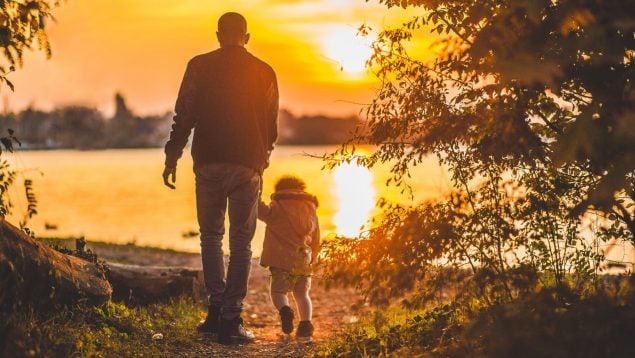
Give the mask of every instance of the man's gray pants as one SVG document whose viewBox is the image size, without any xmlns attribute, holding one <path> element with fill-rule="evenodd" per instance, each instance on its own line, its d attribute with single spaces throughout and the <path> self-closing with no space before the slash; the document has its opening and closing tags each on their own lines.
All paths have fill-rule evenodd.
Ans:
<svg viewBox="0 0 635 358">
<path fill-rule="evenodd" d="M 201 251 L 205 284 L 209 294 L 209 304 L 222 308 L 222 317 L 229 320 L 239 316 L 243 307 L 242 302 L 246 295 L 252 255 L 251 242 L 255 232 L 257 217 L 257 208 L 261 177 L 255 170 L 243 166 L 225 163 L 195 165 L 197 213 L 201 236 Z M 226 280 L 222 248 L 222 241 L 225 231 L 225 214 L 228 208 L 229 218 L 229 243 L 230 253 Z"/>
</svg>

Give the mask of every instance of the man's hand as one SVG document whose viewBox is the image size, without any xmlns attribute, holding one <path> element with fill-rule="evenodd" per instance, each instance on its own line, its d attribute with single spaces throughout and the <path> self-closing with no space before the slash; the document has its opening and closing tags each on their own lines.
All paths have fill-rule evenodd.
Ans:
<svg viewBox="0 0 635 358">
<path fill-rule="evenodd" d="M 162 175 L 164 182 L 165 185 L 171 189 L 175 189 L 176 175 L 176 167 L 170 167 L 166 166 L 164 170 Z M 171 179 L 172 183 L 170 183 L 169 177 L 171 176 Z"/>
</svg>

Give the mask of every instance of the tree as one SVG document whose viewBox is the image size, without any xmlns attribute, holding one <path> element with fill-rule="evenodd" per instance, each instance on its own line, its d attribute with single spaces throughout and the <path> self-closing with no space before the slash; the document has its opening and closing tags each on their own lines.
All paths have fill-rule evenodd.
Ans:
<svg viewBox="0 0 635 358">
<path fill-rule="evenodd" d="M 84 106 L 68 106 L 56 110 L 52 115 L 53 119 L 49 135 L 54 141 L 56 146 L 63 148 L 72 148 L 87 149 L 98 148 L 103 145 L 105 128 L 105 122 L 101 113 L 97 109 Z"/>
<path fill-rule="evenodd" d="M 60 304 L 75 303 L 83 300 L 95 304 L 101 304 L 109 299 L 112 291 L 110 285 L 101 272 L 93 263 L 61 253 L 28 236 L 29 230 L 25 228 L 19 229 L 6 222 L 4 217 L 12 207 L 6 194 L 15 177 L 15 173 L 3 159 L 0 163 L 0 312 L 4 321 L 10 322 L 11 318 L 10 313 L 23 304 L 31 304 L 37 307 L 55 307 Z M 51 2 L 46 0 L 0 0 L 0 46 L 3 56 L 10 67 L 0 66 L 0 85 L 5 84 L 12 90 L 13 86 L 6 76 L 17 65 L 21 65 L 24 51 L 36 47 L 43 49 L 50 57 L 50 48 L 45 31 L 46 20 L 51 18 Z M 31 180 L 25 179 L 24 183 L 28 207 L 25 219 L 20 225 L 24 226 L 26 220 L 36 213 Z M 8 135 L 0 138 L 0 149 L 13 151 L 13 143 L 21 144 L 8 128 Z"/>
<path fill-rule="evenodd" d="M 58 1 L 38 0 L 0 0 L 0 47 L 4 61 L 0 61 L 0 89 L 4 83 L 13 91 L 13 85 L 7 77 L 8 73 L 14 71 L 16 65 L 21 66 L 25 50 L 37 48 L 45 51 L 48 58 L 52 54 L 45 30 L 47 20 L 52 19 L 51 8 L 59 3 Z M 6 161 L 1 161 L 0 166 L 0 216 L 4 217 L 11 208 L 11 204 L 6 198 L 7 189 L 12 184 L 15 174 Z M 13 151 L 13 142 L 21 144 L 13 135 L 14 131 L 8 128 L 8 136 L 0 137 L 0 141 L 5 150 Z M 29 197 L 30 185 L 26 185 L 32 181 L 26 179 L 25 184 L 29 204 L 33 203 Z"/>
<path fill-rule="evenodd" d="M 3 83 L 13 90 L 13 85 L 7 77 L 7 74 L 15 70 L 16 65 L 21 66 L 25 49 L 26 50 L 37 48 L 44 51 L 49 58 L 51 54 L 51 50 L 45 30 L 48 20 L 53 18 L 51 12 L 53 6 L 59 4 L 59 1 L 39 0 L 0 0 L 0 45 L 4 59 L 6 60 L 5 64 L 0 63 L 0 84 Z"/>
<path fill-rule="evenodd" d="M 417 165 L 425 155 L 433 152 L 451 173 L 453 188 L 445 200 L 424 203 L 415 209 L 389 205 L 384 219 L 361 240 L 336 242 L 328 252 L 348 264 L 349 269 L 333 261 L 336 273 L 347 273 L 379 289 L 388 281 L 402 283 L 394 291 L 409 289 L 441 261 L 456 267 L 467 265 L 475 272 L 494 276 L 499 280 L 489 280 L 499 298 L 513 299 L 512 283 L 519 272 L 552 272 L 559 286 L 570 271 L 585 275 L 594 272 L 602 253 L 591 247 L 595 242 L 580 233 L 581 219 L 596 214 L 601 227 L 592 227 L 595 239 L 635 239 L 634 203 L 635 195 L 635 90 L 632 83 L 635 48 L 635 1 L 553 0 L 380 0 L 387 6 L 415 6 L 423 11 L 399 28 L 382 31 L 374 45 L 375 52 L 369 62 L 381 81 L 381 87 L 367 111 L 369 134 L 354 139 L 378 145 L 370 156 L 356 155 L 353 141 L 326 158 L 331 166 L 351 159 L 369 167 L 379 162 L 393 162 L 394 181 L 403 186 L 412 165 Z M 432 49 L 439 55 L 428 64 L 409 55 L 405 43 L 427 30 L 438 35 Z"/>
</svg>

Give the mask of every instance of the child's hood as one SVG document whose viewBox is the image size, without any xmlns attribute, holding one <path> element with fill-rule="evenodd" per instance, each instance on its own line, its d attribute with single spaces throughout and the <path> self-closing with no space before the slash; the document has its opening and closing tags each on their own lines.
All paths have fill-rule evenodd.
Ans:
<svg viewBox="0 0 635 358">
<path fill-rule="evenodd" d="M 296 232 L 301 235 L 305 235 L 309 234 L 315 229 L 316 223 L 314 219 L 315 215 L 315 211 L 318 205 L 318 201 L 316 197 L 301 190 L 282 190 L 272 194 L 271 199 L 278 202 L 283 212 L 289 219 L 289 221 Z"/>
</svg>

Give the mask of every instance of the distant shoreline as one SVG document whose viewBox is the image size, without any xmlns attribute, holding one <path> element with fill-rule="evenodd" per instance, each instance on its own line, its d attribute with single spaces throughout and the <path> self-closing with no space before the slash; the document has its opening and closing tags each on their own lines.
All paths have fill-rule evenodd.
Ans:
<svg viewBox="0 0 635 358">
<path fill-rule="evenodd" d="M 131 150 L 154 149 L 163 149 L 163 146 L 149 146 L 145 147 L 103 147 L 87 148 L 65 147 L 18 147 L 14 148 L 14 151 L 29 151 L 27 152 L 36 151 L 95 151 L 118 150 Z M 310 147 L 333 146 L 339 146 L 343 143 L 284 143 L 282 144 L 276 144 L 276 147 Z M 190 149 L 189 145 L 186 150 Z M 364 144 L 357 144 L 360 145 L 366 145 Z"/>
<path fill-rule="evenodd" d="M 65 149 L 88 150 L 115 149 L 129 149 L 163 147 L 167 140 L 173 123 L 173 112 L 167 112 L 163 114 L 139 116 L 129 109 L 122 95 L 116 94 L 114 100 L 116 109 L 114 115 L 108 117 L 95 108 L 89 106 L 75 105 L 66 106 L 47 111 L 29 108 L 16 113 L 11 112 L 0 114 L 0 132 L 6 132 L 9 128 L 23 144 L 23 150 L 50 150 Z M 358 116 L 334 117 L 323 115 L 304 115 L 298 116 L 282 108 L 278 115 L 278 145 L 326 145 L 343 143 L 349 139 L 363 122 Z"/>
<path fill-rule="evenodd" d="M 121 244 L 98 241 L 86 240 L 86 249 L 91 251 L 96 254 L 98 258 L 110 262 L 115 262 L 125 264 L 139 265 L 180 266 L 196 268 L 200 268 L 202 264 L 199 253 L 195 253 L 151 246 L 139 246 L 133 243 Z M 42 241 L 49 245 L 74 250 L 76 241 L 79 237 L 43 237 L 36 239 Z"/>
</svg>

